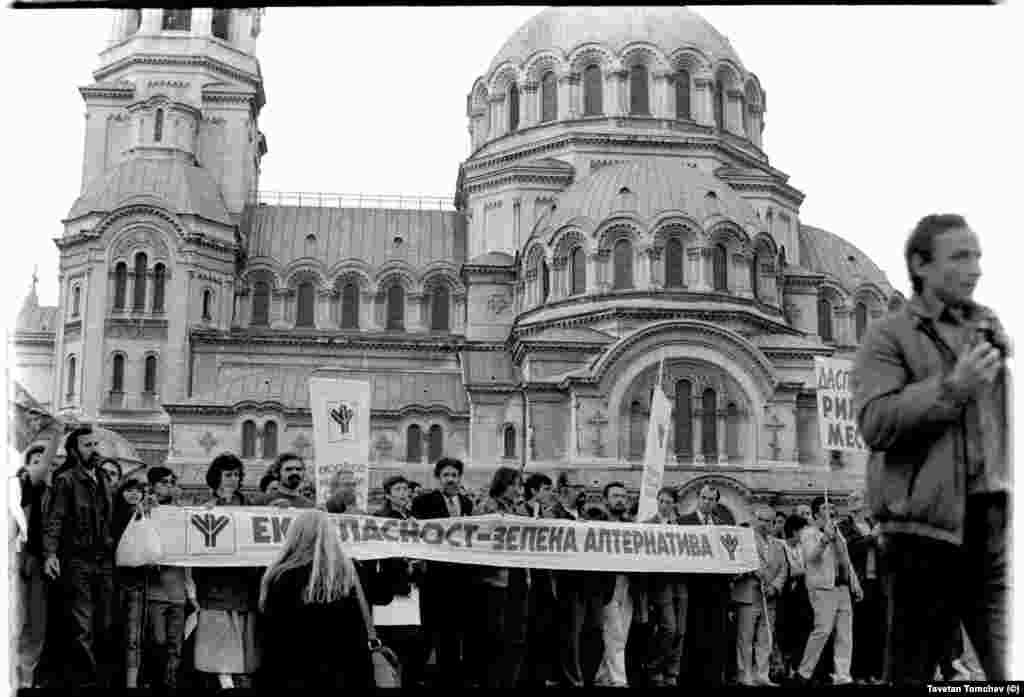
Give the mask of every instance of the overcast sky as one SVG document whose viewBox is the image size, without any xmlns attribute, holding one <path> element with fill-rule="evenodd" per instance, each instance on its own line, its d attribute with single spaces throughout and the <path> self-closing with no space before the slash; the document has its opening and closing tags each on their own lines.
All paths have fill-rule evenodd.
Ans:
<svg viewBox="0 0 1024 697">
<path fill-rule="evenodd" d="M 764 147 L 773 165 L 789 174 L 791 183 L 806 194 L 801 220 L 844 236 L 874 259 L 896 287 L 908 292 L 901 245 L 917 219 L 929 212 L 962 212 L 982 237 L 986 277 L 977 298 L 994 306 L 1018 335 L 1020 292 L 1012 281 L 1021 227 L 1021 89 L 1018 71 L 1024 66 L 1022 1 L 996 7 L 702 7 L 697 10 L 730 39 L 747 69 L 757 73 L 768 95 Z M 269 190 L 451 195 L 459 162 L 469 154 L 465 95 L 505 41 L 538 7 L 444 8 L 270 8 L 258 43 L 267 99 L 260 123 L 270 148 L 263 162 L 262 188 Z M 57 254 L 52 239 L 62 233 L 61 221 L 80 191 L 84 106 L 76 88 L 88 84 L 109 34 L 114 12 L 101 10 L 4 11 L 0 26 L 0 58 L 4 67 L 5 243 L 0 291 L 7 305 L 2 319 L 9 322 L 28 290 L 34 264 L 39 266 L 39 296 L 45 305 L 57 302 Z"/>
</svg>

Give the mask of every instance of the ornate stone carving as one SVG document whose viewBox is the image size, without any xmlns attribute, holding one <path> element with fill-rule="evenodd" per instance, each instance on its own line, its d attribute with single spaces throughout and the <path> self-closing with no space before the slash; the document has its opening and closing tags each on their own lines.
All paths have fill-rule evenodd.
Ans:
<svg viewBox="0 0 1024 697">
<path fill-rule="evenodd" d="M 210 432 L 208 431 L 196 442 L 203 448 L 205 453 L 209 455 L 214 447 L 219 443 L 218 439 Z"/>
<path fill-rule="evenodd" d="M 496 317 L 505 313 L 512 306 L 512 300 L 509 293 L 495 293 L 489 296 L 487 303 L 487 308 L 490 313 Z"/>
<path fill-rule="evenodd" d="M 312 445 L 312 442 L 306 437 L 304 433 L 300 432 L 296 436 L 292 441 L 291 445 L 294 450 L 301 455 Z"/>
<path fill-rule="evenodd" d="M 594 428 L 593 447 L 593 454 L 598 457 L 603 457 L 605 452 L 605 447 L 603 439 L 604 428 L 609 422 L 606 416 L 600 410 L 587 422 Z"/>
<path fill-rule="evenodd" d="M 112 260 L 123 259 L 130 259 L 137 247 L 149 247 L 145 251 L 149 251 L 154 258 L 166 260 L 170 258 L 168 248 L 161 234 L 152 229 L 139 227 L 132 233 L 122 234 L 114 246 L 114 250 L 111 257 Z"/>
</svg>

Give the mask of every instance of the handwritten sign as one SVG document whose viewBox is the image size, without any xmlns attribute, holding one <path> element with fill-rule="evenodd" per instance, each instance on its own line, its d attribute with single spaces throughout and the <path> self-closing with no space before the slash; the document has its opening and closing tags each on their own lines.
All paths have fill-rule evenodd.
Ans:
<svg viewBox="0 0 1024 697">
<path fill-rule="evenodd" d="M 819 430 L 821 446 L 824 450 L 836 450 L 867 453 L 867 451 L 858 429 L 854 406 L 851 382 L 853 362 L 841 359 L 815 357 L 815 368 L 817 395 Z"/>
<path fill-rule="evenodd" d="M 368 463 L 370 448 L 370 382 L 364 381 L 323 378 L 311 378 L 309 382 L 311 408 L 313 420 L 315 452 L 314 478 L 317 504 L 323 504 L 330 497 L 332 482 L 338 482 L 353 486 L 356 497 L 356 507 L 366 511 L 369 489 Z"/>
</svg>

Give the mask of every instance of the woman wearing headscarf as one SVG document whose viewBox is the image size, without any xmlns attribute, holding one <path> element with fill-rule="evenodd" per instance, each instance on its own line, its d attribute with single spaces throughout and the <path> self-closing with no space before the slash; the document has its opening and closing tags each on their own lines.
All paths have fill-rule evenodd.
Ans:
<svg viewBox="0 0 1024 697">
<path fill-rule="evenodd" d="M 261 623 L 265 640 L 260 684 L 276 690 L 312 689 L 317 692 L 350 688 L 365 689 L 374 687 L 372 662 L 368 648 L 368 633 L 360 603 L 359 580 L 353 563 L 344 553 L 337 527 L 326 513 L 318 510 L 306 509 L 289 524 L 281 553 L 263 576 L 259 596 Z"/>
<path fill-rule="evenodd" d="M 255 623 L 260 581 L 262 570 L 258 567 L 209 567 L 193 569 L 193 575 L 199 608 L 196 630 L 195 655 L 195 666 L 198 671 L 216 675 L 222 688 L 249 687 L 249 677 L 258 668 L 260 653 L 257 643 Z M 244 474 L 242 462 L 233 453 L 223 453 L 212 460 L 206 475 L 206 481 L 214 496 L 206 502 L 206 506 L 244 506 L 250 503 L 240 490 Z"/>
</svg>

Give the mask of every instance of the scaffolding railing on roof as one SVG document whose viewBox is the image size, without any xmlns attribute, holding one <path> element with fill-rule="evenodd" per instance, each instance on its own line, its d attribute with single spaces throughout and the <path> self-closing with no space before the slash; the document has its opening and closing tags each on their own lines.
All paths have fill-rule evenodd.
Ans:
<svg viewBox="0 0 1024 697">
<path fill-rule="evenodd" d="M 259 205 L 328 207 L 346 207 L 414 210 L 432 210 L 455 211 L 454 196 L 431 196 L 385 195 L 338 193 L 261 191 L 252 193 L 249 200 Z"/>
</svg>

